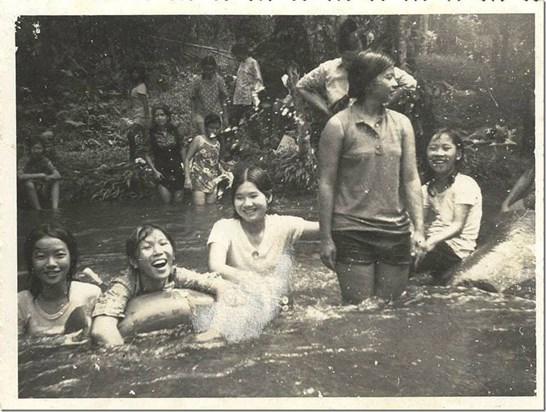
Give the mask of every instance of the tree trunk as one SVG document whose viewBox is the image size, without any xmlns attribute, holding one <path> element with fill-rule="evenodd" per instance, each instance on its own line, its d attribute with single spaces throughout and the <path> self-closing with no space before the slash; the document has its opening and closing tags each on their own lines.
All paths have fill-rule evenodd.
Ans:
<svg viewBox="0 0 546 412">
<path fill-rule="evenodd" d="M 399 59 L 398 63 L 401 67 L 407 63 L 408 46 L 407 48 L 407 39 L 409 36 L 409 25 L 407 24 L 408 18 L 407 16 L 400 16 L 399 18 L 397 34 L 398 34 L 398 43 Z"/>
<path fill-rule="evenodd" d="M 422 15 L 420 21 L 421 19 L 421 27 L 420 44 L 418 49 L 420 55 L 428 54 L 428 49 L 427 34 L 429 30 L 429 15 Z"/>
</svg>

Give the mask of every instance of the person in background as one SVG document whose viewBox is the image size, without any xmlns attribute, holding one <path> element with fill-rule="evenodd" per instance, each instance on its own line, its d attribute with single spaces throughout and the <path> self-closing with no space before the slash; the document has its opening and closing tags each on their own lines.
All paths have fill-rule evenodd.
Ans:
<svg viewBox="0 0 546 412">
<path fill-rule="evenodd" d="M 248 46 L 244 43 L 236 43 L 231 47 L 231 52 L 240 63 L 237 72 L 237 76 L 235 84 L 235 88 L 229 122 L 231 126 L 238 126 L 242 119 L 249 116 L 253 108 L 258 105 L 257 96 L 264 88 L 260 68 L 257 61 L 250 56 Z"/>
<path fill-rule="evenodd" d="M 18 293 L 18 335 L 58 335 L 81 331 L 88 331 L 91 323 L 91 314 L 96 300 L 101 293 L 101 289 L 94 285 L 73 280 L 79 256 L 76 241 L 72 233 L 63 227 L 52 224 L 42 224 L 32 230 L 25 241 L 23 254 L 29 273 L 30 285 L 28 290 L 24 290 Z"/>
<path fill-rule="evenodd" d="M 217 178 L 225 172 L 220 161 L 220 144 L 218 137 L 221 127 L 221 119 L 219 115 L 215 114 L 209 114 L 204 118 L 205 130 L 205 134 L 196 136 L 189 145 L 186 157 L 184 162 L 185 170 L 190 172 L 186 173 L 185 182 L 185 188 L 192 190 L 192 196 L 194 205 L 199 206 L 215 203 L 217 199 Z"/>
<path fill-rule="evenodd" d="M 202 59 L 200 63 L 202 74 L 200 79 L 198 79 L 193 83 L 191 95 L 191 107 L 193 120 L 198 134 L 205 135 L 205 130 L 204 119 L 207 114 L 216 114 L 222 117 L 223 126 L 227 127 L 228 121 L 226 103 L 227 95 L 226 86 L 223 79 L 217 73 L 217 64 L 213 56 L 207 56 Z"/>
<path fill-rule="evenodd" d="M 29 154 L 27 162 L 23 160 L 19 161 L 18 180 L 24 185 L 24 190 L 33 209 L 37 210 L 41 210 L 40 196 L 51 200 L 51 208 L 55 210 L 58 209 L 60 194 L 60 183 L 61 175 L 49 159 L 45 155 L 45 145 L 40 137 L 29 138 L 28 145 Z"/>
<path fill-rule="evenodd" d="M 134 161 L 137 156 L 137 153 L 140 146 L 144 145 L 146 131 L 150 128 L 150 113 L 149 108 L 147 87 L 145 83 L 146 79 L 146 74 L 144 66 L 135 66 L 130 74 L 132 85 L 130 92 L 130 96 L 132 108 L 132 123 L 126 135 L 129 146 L 129 160 Z"/>
<path fill-rule="evenodd" d="M 348 17 L 340 26 L 338 36 L 338 47 L 341 57 L 324 62 L 300 79 L 295 88 L 304 100 L 317 109 L 328 119 L 335 114 L 348 106 L 349 102 L 348 92 L 349 88 L 348 77 L 348 68 L 354 56 L 367 47 L 367 44 L 362 44 L 355 21 Z M 397 88 L 387 103 L 396 101 L 404 91 L 416 91 L 417 81 L 410 75 L 396 66 L 393 73 L 397 83 Z"/>
<path fill-rule="evenodd" d="M 422 259 L 416 259 L 416 272 L 429 272 L 438 281 L 443 282 L 448 279 L 444 277 L 452 267 L 458 264 L 475 250 L 476 242 L 479 232 L 482 214 L 482 197 L 480 188 L 473 178 L 458 172 L 464 160 L 464 148 L 462 139 L 458 134 L 449 129 L 440 129 L 430 139 L 426 149 L 426 156 L 428 167 L 426 182 L 422 187 L 423 202 L 425 217 L 425 231 L 426 237 Z"/>
<path fill-rule="evenodd" d="M 344 303 L 357 304 L 368 298 L 375 296 L 384 300 L 393 300 L 400 296 L 407 286 L 412 248 L 419 257 L 424 243 L 422 202 L 419 177 L 417 171 L 413 128 L 408 118 L 401 114 L 385 107 L 396 90 L 393 59 L 383 53 L 369 51 L 358 53 L 348 69 L 349 97 L 355 99 L 354 103 L 331 118 L 326 125 L 319 142 L 319 208 L 321 239 L 321 259 L 326 266 L 336 272 Z"/>
<path fill-rule="evenodd" d="M 184 179 L 183 160 L 185 157 L 185 148 L 177 128 L 171 122 L 171 112 L 168 106 L 161 104 L 152 107 L 153 124 L 149 132 L 149 149 L 145 156 L 145 158 L 151 168 L 158 185 L 158 191 L 164 203 L 179 202 L 183 200 Z"/>
<path fill-rule="evenodd" d="M 501 213 L 517 210 L 524 210 L 526 209 L 535 210 L 535 164 L 525 170 L 513 186 L 508 195 L 501 205 Z"/>
</svg>

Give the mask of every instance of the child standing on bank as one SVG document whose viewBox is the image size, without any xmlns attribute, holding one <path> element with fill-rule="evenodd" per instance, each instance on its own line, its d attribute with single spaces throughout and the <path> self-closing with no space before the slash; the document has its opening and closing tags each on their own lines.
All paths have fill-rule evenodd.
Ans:
<svg viewBox="0 0 546 412">
<path fill-rule="evenodd" d="M 58 209 L 60 193 L 60 187 L 59 180 L 62 178 L 60 174 L 52 163 L 45 155 L 45 146 L 41 138 L 35 137 L 30 139 L 28 145 L 29 155 L 28 160 L 25 164 L 21 163 L 18 173 L 18 180 L 23 184 L 25 192 L 30 202 L 33 209 L 38 210 L 42 209 L 39 195 L 50 198 L 52 210 Z"/>
<path fill-rule="evenodd" d="M 227 127 L 227 110 L 226 105 L 227 93 L 224 80 L 217 74 L 217 64 L 213 56 L 206 56 L 200 62 L 202 73 L 202 77 L 193 83 L 191 97 L 191 105 L 192 115 L 198 135 L 206 135 L 205 130 L 204 119 L 207 114 L 216 114 L 221 116 L 223 122 L 223 126 Z"/>
<path fill-rule="evenodd" d="M 230 115 L 230 125 L 234 126 L 238 126 L 242 118 L 249 116 L 250 112 L 258 103 L 257 94 L 264 89 L 260 68 L 257 61 L 250 56 L 248 46 L 243 43 L 237 43 L 232 46 L 231 52 L 240 63 L 237 71 L 237 75 L 233 100 L 233 106 Z"/>
<path fill-rule="evenodd" d="M 417 265 L 417 271 L 422 272 L 430 271 L 437 280 L 444 281 L 444 276 L 448 270 L 460 262 L 475 250 L 482 214 L 482 197 L 480 188 L 474 179 L 459 172 L 459 168 L 464 159 L 464 151 L 462 139 L 458 134 L 449 129 L 441 129 L 432 136 L 427 146 L 426 153 L 428 168 L 427 182 L 422 186 L 423 202 L 425 214 L 425 225 L 426 239 L 424 247 L 426 254 Z"/>
<path fill-rule="evenodd" d="M 131 73 L 132 88 L 130 92 L 130 96 L 132 105 L 132 120 L 133 122 L 127 133 L 127 138 L 129 146 L 129 155 L 130 161 L 134 161 L 136 157 L 139 144 L 142 145 L 145 138 L 146 132 L 150 127 L 150 115 L 148 99 L 147 88 L 145 83 L 146 79 L 146 74 L 144 66 L 136 66 Z M 139 137 L 141 141 L 139 142 Z"/>
<path fill-rule="evenodd" d="M 215 179 L 222 174 L 224 170 L 219 160 L 220 154 L 220 143 L 218 139 L 218 134 L 221 128 L 221 119 L 219 115 L 215 114 L 208 114 L 204 120 L 205 134 L 196 136 L 190 144 L 185 158 L 184 167 L 187 172 L 185 178 L 185 187 L 192 190 L 193 201 L 195 205 L 200 206 L 214 203 L 217 199 L 217 184 Z"/>
</svg>

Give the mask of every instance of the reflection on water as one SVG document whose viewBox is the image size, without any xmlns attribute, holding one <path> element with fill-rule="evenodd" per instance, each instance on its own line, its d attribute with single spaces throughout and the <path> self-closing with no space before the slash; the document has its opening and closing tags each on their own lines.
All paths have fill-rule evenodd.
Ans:
<svg viewBox="0 0 546 412">
<path fill-rule="evenodd" d="M 49 344 L 47 339 L 33 339 L 19 343 L 19 397 L 245 397 L 411 396 L 534 396 L 536 387 L 535 300 L 459 287 L 436 287 L 414 279 L 403 299 L 387 306 L 374 302 L 366 302 L 359 306 L 340 306 L 339 291 L 335 275 L 323 267 L 319 259 L 317 242 L 300 242 L 297 248 L 297 264 L 292 283 L 293 309 L 280 314 L 257 339 L 236 344 L 191 342 L 191 332 L 183 328 L 140 335 L 122 348 L 107 349 L 94 347 L 89 343 L 60 347 Z M 19 243 L 33 225 L 41 219 L 50 218 L 66 223 L 76 234 L 82 254 L 82 267 L 90 266 L 108 280 L 124 266 L 124 239 L 133 228 L 144 221 L 158 223 L 168 228 L 175 236 L 178 264 L 202 271 L 206 269 L 206 239 L 214 221 L 232 214 L 229 205 L 216 205 L 196 214 L 176 206 L 164 206 L 152 203 L 100 204 L 67 208 L 57 215 L 19 212 Z M 276 205 L 276 212 L 317 219 L 316 205 L 313 199 L 281 200 Z"/>
</svg>

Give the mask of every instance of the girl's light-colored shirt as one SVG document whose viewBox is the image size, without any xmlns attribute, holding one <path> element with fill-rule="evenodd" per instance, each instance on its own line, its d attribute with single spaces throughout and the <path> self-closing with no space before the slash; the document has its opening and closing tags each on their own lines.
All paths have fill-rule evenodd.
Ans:
<svg viewBox="0 0 546 412">
<path fill-rule="evenodd" d="M 18 334 L 45 335 L 55 335 L 64 333 L 65 325 L 68 318 L 76 307 L 83 307 L 86 314 L 90 316 L 96 301 L 101 293 L 100 287 L 90 284 L 76 281 L 72 281 L 70 286 L 69 297 L 69 303 L 58 312 L 53 314 L 46 313 L 32 295 L 29 290 L 24 290 L 18 293 Z"/>
<path fill-rule="evenodd" d="M 241 62 L 238 69 L 233 100 L 233 105 L 253 105 L 257 93 L 264 89 L 260 68 L 257 61 L 251 57 L 249 57 L 242 62 Z"/>
<path fill-rule="evenodd" d="M 469 176 L 458 173 L 455 178 L 454 183 L 442 193 L 438 193 L 432 196 L 427 192 L 428 184 L 422 185 L 423 203 L 425 210 L 425 224 L 427 238 L 441 232 L 453 222 L 455 207 L 458 204 L 463 204 L 470 205 L 470 209 L 461 234 L 445 241 L 461 259 L 466 257 L 476 248 L 476 242 L 479 232 L 482 214 L 482 197 L 480 188 L 474 179 Z"/>
<path fill-rule="evenodd" d="M 293 261 L 293 244 L 298 241 L 304 230 L 304 219 L 292 216 L 272 215 L 266 215 L 264 234 L 261 244 L 257 247 L 253 246 L 242 228 L 240 220 L 234 218 L 221 220 L 215 223 L 211 231 L 207 244 L 217 243 L 223 246 L 227 252 L 226 264 L 238 269 L 267 274 L 276 273 L 280 271 L 284 273 L 292 271 Z"/>
</svg>

